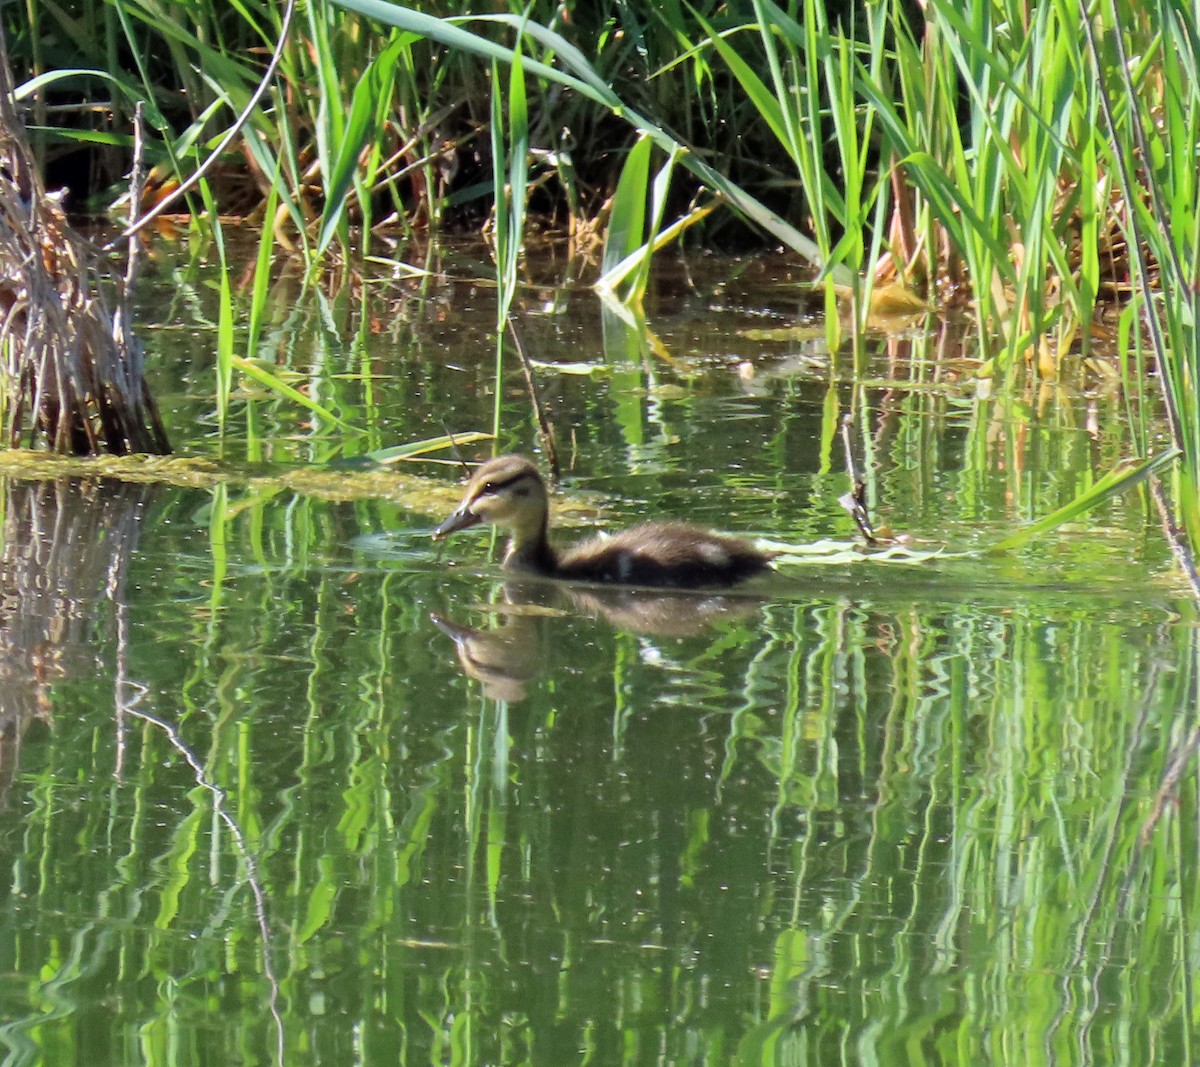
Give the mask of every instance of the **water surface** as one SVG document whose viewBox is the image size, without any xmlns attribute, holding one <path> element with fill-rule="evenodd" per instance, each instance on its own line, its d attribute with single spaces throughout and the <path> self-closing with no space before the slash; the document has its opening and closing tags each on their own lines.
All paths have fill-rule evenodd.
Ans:
<svg viewBox="0 0 1200 1067">
<path fill-rule="evenodd" d="M 437 555 L 426 536 L 453 493 L 339 501 L 242 479 L 204 489 L 8 479 L 4 491 L 0 865 L 10 876 L 0 903 L 0 1039 L 11 1064 L 448 1063 L 1191 1063 L 1196 913 L 1195 610 L 1181 591 L 1145 503 L 1133 495 L 1022 551 L 901 566 L 864 562 L 791 568 L 735 594 L 656 598 L 504 581 L 486 534 L 457 536 Z M 586 291 L 550 282 L 526 290 L 518 319 L 564 452 L 567 539 L 591 516 L 611 526 L 664 514 L 798 542 L 854 539 L 837 428 L 849 412 L 878 520 L 950 553 L 984 545 L 1068 500 L 1130 451 L 1123 399 L 1089 373 L 1003 402 L 973 380 L 969 350 L 947 362 L 932 328 L 874 346 L 863 360 L 827 353 L 819 336 L 761 334 L 804 323 L 809 301 L 782 263 L 708 260 L 666 273 L 647 308 L 651 335 L 623 325 Z M 288 404 L 245 389 L 221 442 L 212 415 L 209 276 L 187 260 L 165 259 L 145 292 L 157 378 L 175 444 L 189 453 L 304 467 L 442 432 L 490 427 L 494 388 L 488 265 L 459 257 L 432 281 L 371 281 L 331 299 L 302 301 L 282 282 L 261 356 L 368 435 L 348 440 Z M 512 360 L 502 384 L 504 448 L 537 448 L 522 376 Z M 409 472 L 452 487 L 457 470 L 427 464 Z"/>
</svg>

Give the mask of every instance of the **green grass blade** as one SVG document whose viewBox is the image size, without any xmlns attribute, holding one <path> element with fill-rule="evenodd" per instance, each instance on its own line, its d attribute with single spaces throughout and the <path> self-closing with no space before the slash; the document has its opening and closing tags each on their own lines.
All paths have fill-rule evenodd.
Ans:
<svg viewBox="0 0 1200 1067">
<path fill-rule="evenodd" d="M 622 168 L 613 200 L 610 219 L 605 236 L 601 267 L 601 282 L 606 279 L 618 264 L 642 245 L 645 231 L 645 221 L 652 141 L 647 137 L 640 137 L 630 151 Z"/>
<path fill-rule="evenodd" d="M 66 68 L 47 72 L 27 80 L 16 87 L 13 92 L 13 98 L 17 101 L 31 98 L 41 90 L 60 81 L 78 77 L 95 78 L 112 86 L 120 91 L 130 103 L 143 102 L 143 114 L 148 125 L 161 132 L 171 127 L 155 102 L 126 80 L 100 69 Z"/>
<path fill-rule="evenodd" d="M 408 45 L 405 40 L 397 40 L 372 62 L 354 89 L 347 120 L 327 182 L 324 216 L 316 247 L 317 257 L 323 255 L 337 232 L 343 218 L 363 150 L 379 132 L 377 120 L 383 99 L 391 96 L 395 66 L 400 53 Z"/>
<path fill-rule="evenodd" d="M 322 419 L 354 434 L 361 434 L 367 432 L 341 418 L 326 408 L 289 385 L 256 363 L 243 357 L 233 356 L 229 363 L 247 376 L 272 391 L 311 411 Z"/>
<path fill-rule="evenodd" d="M 1182 455 L 1181 449 L 1172 448 L 1166 452 L 1131 466 L 1125 465 L 1115 468 L 1104 475 L 1086 490 L 1067 504 L 988 548 L 989 553 L 1009 550 L 1060 526 L 1077 519 L 1102 503 L 1134 487 Z"/>
<path fill-rule="evenodd" d="M 502 311 L 496 328 L 502 332 L 516 292 L 527 210 L 529 153 L 529 118 L 524 69 L 525 59 L 519 47 L 515 52 L 511 63 L 507 103 L 509 144 L 508 191 L 509 204 L 507 252 L 504 262 L 504 286 L 502 290 Z"/>
<path fill-rule="evenodd" d="M 278 186 L 274 181 L 268 192 L 263 226 L 260 232 L 248 321 L 246 351 L 251 358 L 256 353 L 264 319 L 270 285 L 274 242 L 273 224 L 278 201 Z"/>
<path fill-rule="evenodd" d="M 491 440 L 492 434 L 479 431 L 468 431 L 462 433 L 448 434 L 365 453 L 364 457 L 378 464 L 389 464 L 424 455 L 449 448 Z"/>
<path fill-rule="evenodd" d="M 208 181 L 202 181 L 198 187 L 209 219 L 218 262 L 218 315 L 216 365 L 216 403 L 219 431 L 223 437 L 228 415 L 230 397 L 232 389 L 232 368 L 235 358 L 233 325 L 234 321 L 233 298 L 223 230 Z"/>
</svg>

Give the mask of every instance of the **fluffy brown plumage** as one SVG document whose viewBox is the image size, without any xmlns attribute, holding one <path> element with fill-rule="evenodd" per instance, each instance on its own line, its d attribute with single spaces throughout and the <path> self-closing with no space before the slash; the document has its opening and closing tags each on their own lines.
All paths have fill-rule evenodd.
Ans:
<svg viewBox="0 0 1200 1067">
<path fill-rule="evenodd" d="M 551 545 L 548 538 L 549 502 L 545 484 L 534 464 L 520 455 L 504 455 L 484 463 L 471 478 L 460 506 L 433 533 L 435 541 L 481 522 L 507 529 L 510 537 L 503 561 L 505 568 L 565 579 L 644 586 L 695 587 L 728 586 L 767 570 L 772 557 L 744 540 L 719 535 L 693 525 L 670 522 L 647 523 L 606 538 L 592 538 L 559 553 Z"/>
</svg>

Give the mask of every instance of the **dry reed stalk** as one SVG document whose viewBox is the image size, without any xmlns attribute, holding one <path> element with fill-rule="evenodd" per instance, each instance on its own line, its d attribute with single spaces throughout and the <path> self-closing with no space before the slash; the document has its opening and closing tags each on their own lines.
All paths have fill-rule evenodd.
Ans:
<svg viewBox="0 0 1200 1067">
<path fill-rule="evenodd" d="M 39 447 L 76 455 L 145 453 L 166 454 L 171 448 L 143 373 L 143 349 L 129 329 L 128 291 L 118 293 L 118 313 L 110 312 L 98 255 L 93 246 L 70 226 L 57 198 L 47 194 L 35 169 L 23 122 L 16 110 L 6 44 L 0 32 L 0 428 L 9 447 Z"/>
</svg>

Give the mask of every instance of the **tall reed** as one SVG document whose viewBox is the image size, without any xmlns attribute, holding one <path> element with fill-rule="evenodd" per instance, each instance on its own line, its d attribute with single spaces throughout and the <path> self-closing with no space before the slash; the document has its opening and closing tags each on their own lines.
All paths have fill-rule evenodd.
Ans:
<svg viewBox="0 0 1200 1067">
<path fill-rule="evenodd" d="M 498 289 L 495 331 L 495 374 L 494 381 L 493 438 L 500 439 L 503 391 L 503 359 L 507 322 L 517 292 L 519 267 L 523 244 L 527 203 L 529 147 L 529 132 L 523 61 L 519 47 L 514 55 L 509 72 L 507 93 L 503 93 L 500 68 L 494 58 L 491 65 L 492 92 L 491 121 L 494 202 L 493 243 Z"/>
<path fill-rule="evenodd" d="M 270 222 L 316 261 L 336 248 L 353 253 L 352 217 L 368 226 L 388 209 L 405 224 L 423 214 L 436 223 L 469 129 L 491 127 L 493 178 L 458 190 L 459 201 L 493 196 L 501 218 L 519 167 L 528 186 L 530 158 L 550 159 L 574 206 L 582 204 L 577 175 L 596 172 L 584 150 L 618 161 L 601 283 L 633 303 L 641 298 L 652 253 L 722 201 L 851 294 L 855 326 L 865 325 L 874 285 L 893 280 L 941 302 L 967 304 L 990 372 L 1012 384 L 1027 364 L 1050 379 L 1074 353 L 1089 354 L 1099 304 L 1131 294 L 1136 310 L 1124 320 L 1119 338 L 1152 340 L 1154 357 L 1134 352 L 1125 364 L 1139 381 L 1158 368 L 1184 465 L 1179 497 L 1190 527 L 1200 527 L 1196 488 L 1200 466 L 1196 274 L 1200 229 L 1194 149 L 1198 128 L 1196 18 L 1184 0 L 1108 0 L 1089 6 L 1074 0 L 988 0 L 965 7 L 950 0 L 928 0 L 919 13 L 897 0 L 837 10 L 813 0 L 757 0 L 736 12 L 718 2 L 638 13 L 620 4 L 577 15 L 601 28 L 585 53 L 582 32 L 549 3 L 521 11 L 436 17 L 386 0 L 340 0 L 340 5 L 304 8 L 305 39 L 287 42 L 282 80 L 242 142 L 256 192 L 277 197 Z M 249 2 L 226 16 L 201 3 L 182 11 L 146 0 L 121 0 L 105 7 L 93 37 L 81 44 L 81 65 L 97 71 L 119 50 L 131 56 L 129 70 L 111 76 L 125 95 L 152 98 L 168 76 L 184 87 L 185 119 L 152 111 L 163 155 L 187 169 L 257 84 L 260 54 L 282 27 L 276 5 Z M 520 146 L 477 90 L 501 68 L 524 73 Z M 48 80 L 42 43 L 76 25 L 69 5 L 38 9 L 39 40 L 18 28 L 32 74 Z M 669 223 L 670 189 L 685 173 L 716 197 Z M 504 286 L 512 287 L 519 241 L 510 241 L 511 215 L 497 248 Z M 392 26 L 379 35 L 347 11 Z M 1143 455 L 1153 451 L 1151 422 Z"/>
<path fill-rule="evenodd" d="M 1113 170 L 1128 212 L 1127 227 L 1136 287 L 1132 302 L 1145 327 L 1132 335 L 1138 343 L 1148 338 L 1168 414 L 1171 433 L 1184 458 L 1176 481 L 1176 503 L 1194 550 L 1200 541 L 1200 305 L 1195 279 L 1200 268 L 1200 183 L 1193 151 L 1200 138 L 1200 39 L 1194 10 L 1172 0 L 1158 0 L 1133 23 L 1117 0 L 1108 0 L 1096 21 L 1085 21 L 1087 51 L 1092 62 L 1103 73 L 1098 104 L 1110 137 L 1104 157 Z M 1130 35 L 1147 48 L 1135 62 L 1123 36 L 1130 24 L 1141 31 Z"/>
</svg>

